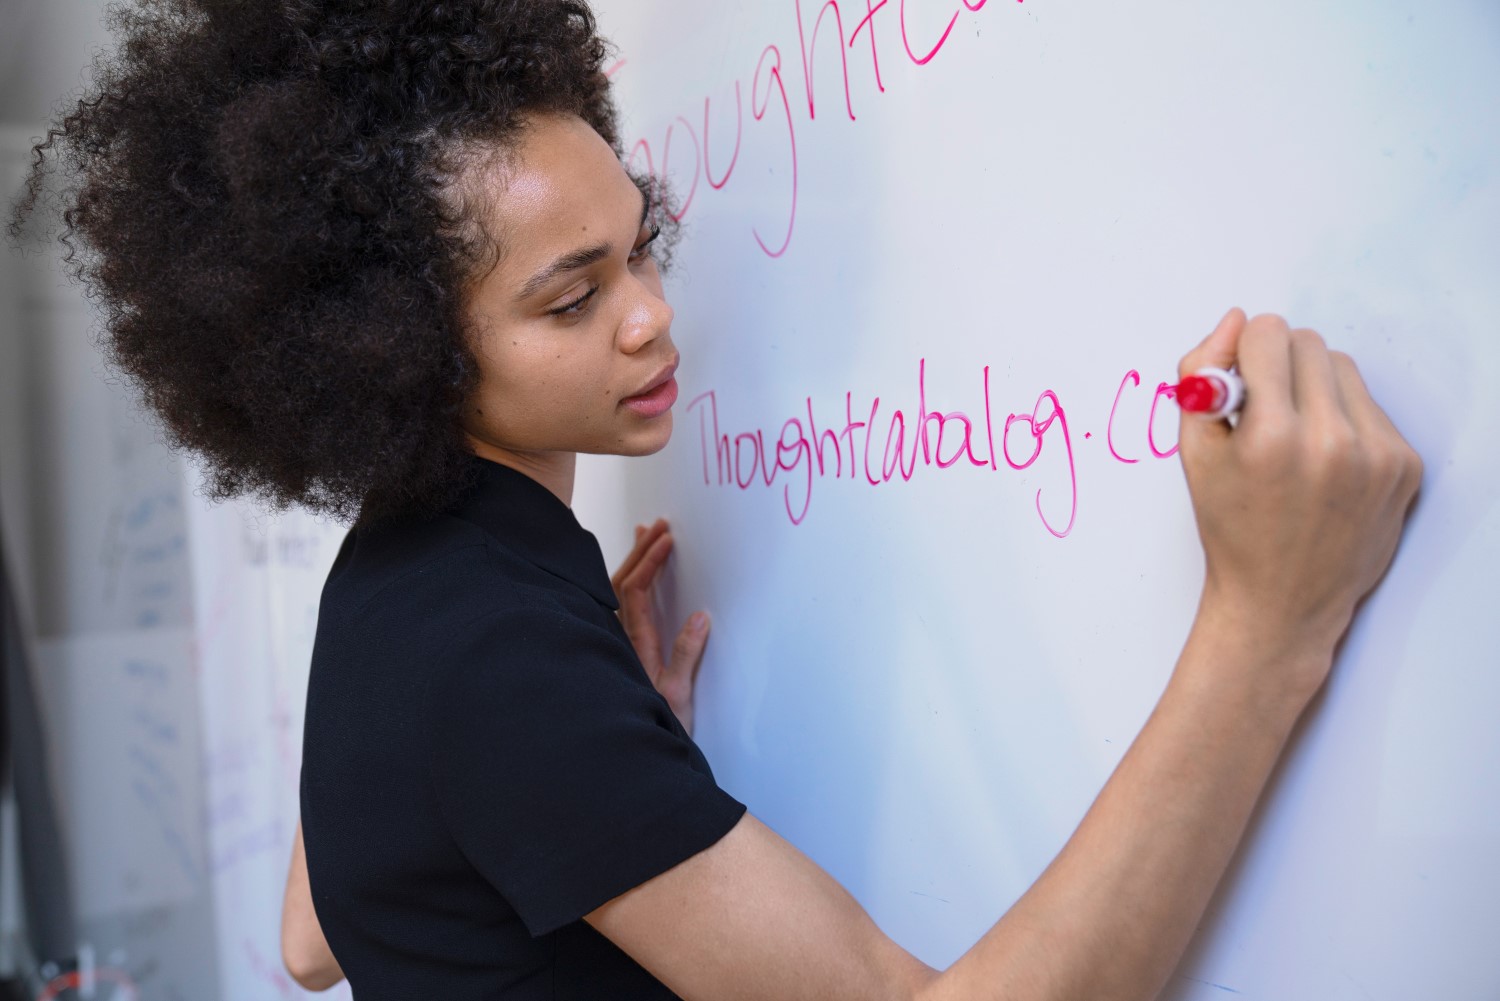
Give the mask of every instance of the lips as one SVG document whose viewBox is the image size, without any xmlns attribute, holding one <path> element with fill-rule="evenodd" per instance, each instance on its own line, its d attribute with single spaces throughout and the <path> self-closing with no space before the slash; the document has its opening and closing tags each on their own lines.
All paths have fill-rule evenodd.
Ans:
<svg viewBox="0 0 1500 1001">
<path fill-rule="evenodd" d="M 639 392 L 621 400 L 621 405 L 644 417 L 657 417 L 671 408 L 677 397 L 677 386 L 674 375 L 678 362 L 675 360 L 655 376 L 647 386 Z"/>
</svg>

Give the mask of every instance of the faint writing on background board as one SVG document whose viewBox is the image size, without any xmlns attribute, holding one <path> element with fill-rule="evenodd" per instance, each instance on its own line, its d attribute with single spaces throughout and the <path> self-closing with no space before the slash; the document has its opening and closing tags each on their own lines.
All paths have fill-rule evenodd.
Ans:
<svg viewBox="0 0 1500 1001">
<path fill-rule="evenodd" d="M 175 487 L 159 489 L 116 502 L 110 509 L 102 545 L 104 601 L 125 610 L 125 621 L 137 628 L 152 628 L 166 623 L 179 624 L 188 618 L 187 540 L 184 514 Z"/>
<path fill-rule="evenodd" d="M 242 525 L 240 535 L 242 558 L 247 566 L 256 567 L 264 566 L 274 561 L 278 566 L 303 568 L 320 566 L 323 540 L 318 534 L 299 531 L 282 525 L 273 526 L 269 531 L 247 523 Z"/>
<path fill-rule="evenodd" d="M 172 714 L 176 707 L 168 698 L 171 690 L 171 675 L 166 665 L 144 657 L 134 657 L 124 661 L 123 672 L 127 682 L 128 703 L 124 708 L 129 724 L 126 757 L 131 792 L 153 820 L 173 862 L 193 884 L 202 878 L 201 867 L 183 829 L 183 821 L 188 818 L 185 791 L 174 775 L 171 763 L 182 754 L 182 737 L 178 723 Z"/>
</svg>

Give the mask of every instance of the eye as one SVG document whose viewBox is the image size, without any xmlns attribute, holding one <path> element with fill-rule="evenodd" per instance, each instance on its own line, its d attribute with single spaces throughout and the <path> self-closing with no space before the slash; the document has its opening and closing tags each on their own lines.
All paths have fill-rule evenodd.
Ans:
<svg viewBox="0 0 1500 1001">
<path fill-rule="evenodd" d="M 571 302 L 564 305 L 548 311 L 548 315 L 559 316 L 570 316 L 581 315 L 585 310 L 584 308 L 587 304 L 599 290 L 599 285 L 594 285 L 586 292 Z"/>
<path fill-rule="evenodd" d="M 659 225 L 653 225 L 647 238 L 635 247 L 630 255 L 632 262 L 638 262 L 651 256 L 651 244 L 660 236 L 661 230 Z"/>
</svg>

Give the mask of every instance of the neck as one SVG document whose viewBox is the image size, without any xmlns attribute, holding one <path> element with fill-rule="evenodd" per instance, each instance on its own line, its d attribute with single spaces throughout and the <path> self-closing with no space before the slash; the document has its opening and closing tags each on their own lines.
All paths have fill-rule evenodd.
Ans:
<svg viewBox="0 0 1500 1001">
<path fill-rule="evenodd" d="M 563 504 L 570 507 L 576 468 L 576 453 L 560 451 L 521 451 L 481 441 L 471 435 L 467 438 L 471 450 L 480 457 L 501 464 L 517 471 L 541 484 L 561 500 Z"/>
</svg>

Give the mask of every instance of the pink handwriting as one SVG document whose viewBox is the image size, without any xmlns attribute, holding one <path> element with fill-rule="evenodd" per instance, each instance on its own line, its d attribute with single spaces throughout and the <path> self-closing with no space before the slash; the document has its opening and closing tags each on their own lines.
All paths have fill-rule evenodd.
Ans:
<svg viewBox="0 0 1500 1001">
<path fill-rule="evenodd" d="M 852 391 L 845 393 L 843 425 L 835 420 L 820 424 L 814 398 L 804 397 L 805 412 L 784 419 L 774 437 L 759 429 L 726 431 L 717 390 L 702 391 L 687 404 L 687 410 L 698 414 L 703 484 L 710 487 L 779 488 L 784 509 L 793 526 L 806 521 L 818 483 L 832 479 L 872 487 L 911 480 L 920 470 L 983 469 L 998 473 L 1002 457 L 1008 470 L 1029 471 L 1048 453 L 1056 456 L 1044 472 L 1047 481 L 1035 491 L 1034 506 L 1046 531 L 1065 539 L 1075 526 L 1079 505 L 1079 476 L 1068 414 L 1055 390 L 1043 390 L 1028 412 L 1010 412 L 1000 424 L 998 453 L 989 366 L 982 368 L 975 418 L 961 410 L 942 410 L 928 402 L 926 358 L 918 359 L 916 412 L 887 405 L 883 414 L 881 396 L 872 396 L 867 410 L 862 405 L 856 422 Z M 1119 393 L 1110 412 L 1109 451 L 1119 460 L 1112 438 Z M 1163 459 L 1176 452 L 1158 449 L 1147 427 L 1152 453 Z M 1131 370 L 1121 385 L 1133 378 L 1139 385 L 1139 374 Z"/>
<path fill-rule="evenodd" d="M 790 243 L 796 219 L 798 188 L 798 167 L 795 129 L 790 104 L 781 75 L 781 53 L 775 45 L 769 45 L 763 52 L 752 82 L 752 115 L 756 121 L 762 120 L 766 113 L 770 98 L 770 84 L 773 83 L 779 92 L 787 123 L 790 147 L 791 181 L 791 202 L 786 237 L 779 249 L 772 252 L 756 230 L 752 230 L 755 240 L 768 256 L 775 258 L 784 254 Z M 756 98 L 762 69 L 766 64 L 766 56 L 775 55 L 769 74 L 765 100 L 760 102 L 758 108 Z"/>
<path fill-rule="evenodd" d="M 736 135 L 734 151 L 723 177 L 717 181 L 714 180 L 709 160 L 710 110 L 710 98 L 705 96 L 704 103 L 703 167 L 706 179 L 713 189 L 718 190 L 725 186 L 733 172 L 739 157 L 743 130 L 742 109 L 740 83 L 735 81 Z"/>
<path fill-rule="evenodd" d="M 890 0 L 865 0 L 866 11 L 846 37 L 845 21 L 839 0 L 824 0 L 815 13 L 803 10 L 803 0 L 792 0 L 789 11 L 794 21 L 809 123 L 816 121 L 815 71 L 818 53 L 837 43 L 846 113 L 851 122 L 857 121 L 853 104 L 856 87 L 851 77 L 849 53 L 860 43 L 861 32 L 867 36 L 871 75 L 877 95 L 887 92 L 881 69 L 876 15 L 886 8 Z M 776 241 L 763 238 L 760 226 L 751 226 L 751 236 L 768 257 L 780 258 L 792 243 L 798 210 L 799 166 L 796 116 L 788 93 L 781 48 L 776 44 L 763 45 L 751 76 L 750 99 L 753 121 L 762 122 L 778 103 L 784 115 L 771 114 L 778 129 L 784 116 L 790 189 L 784 237 Z M 702 140 L 684 115 L 671 115 L 660 140 L 661 160 L 656 162 L 652 143 L 643 137 L 631 144 L 627 167 L 643 159 L 646 172 L 653 178 L 662 181 L 670 175 L 673 134 L 681 127 L 691 137 L 695 152 L 691 178 L 684 181 L 688 194 L 672 215 L 679 220 L 689 212 L 701 178 L 715 191 L 722 190 L 734 175 L 744 137 L 741 98 L 741 79 L 735 79 L 736 129 L 734 149 L 722 177 L 715 179 L 710 148 L 711 99 L 704 97 Z M 896 30 L 907 58 L 918 67 L 930 64 L 948 44 L 961 15 L 982 12 L 989 0 L 958 0 L 936 40 L 916 38 L 907 18 L 908 0 L 897 0 L 894 11 Z M 622 58 L 606 70 L 611 78 L 628 64 Z M 829 28 L 823 50 L 818 47 L 822 29 Z M 754 178 L 762 175 L 758 169 L 745 176 Z"/>
</svg>

